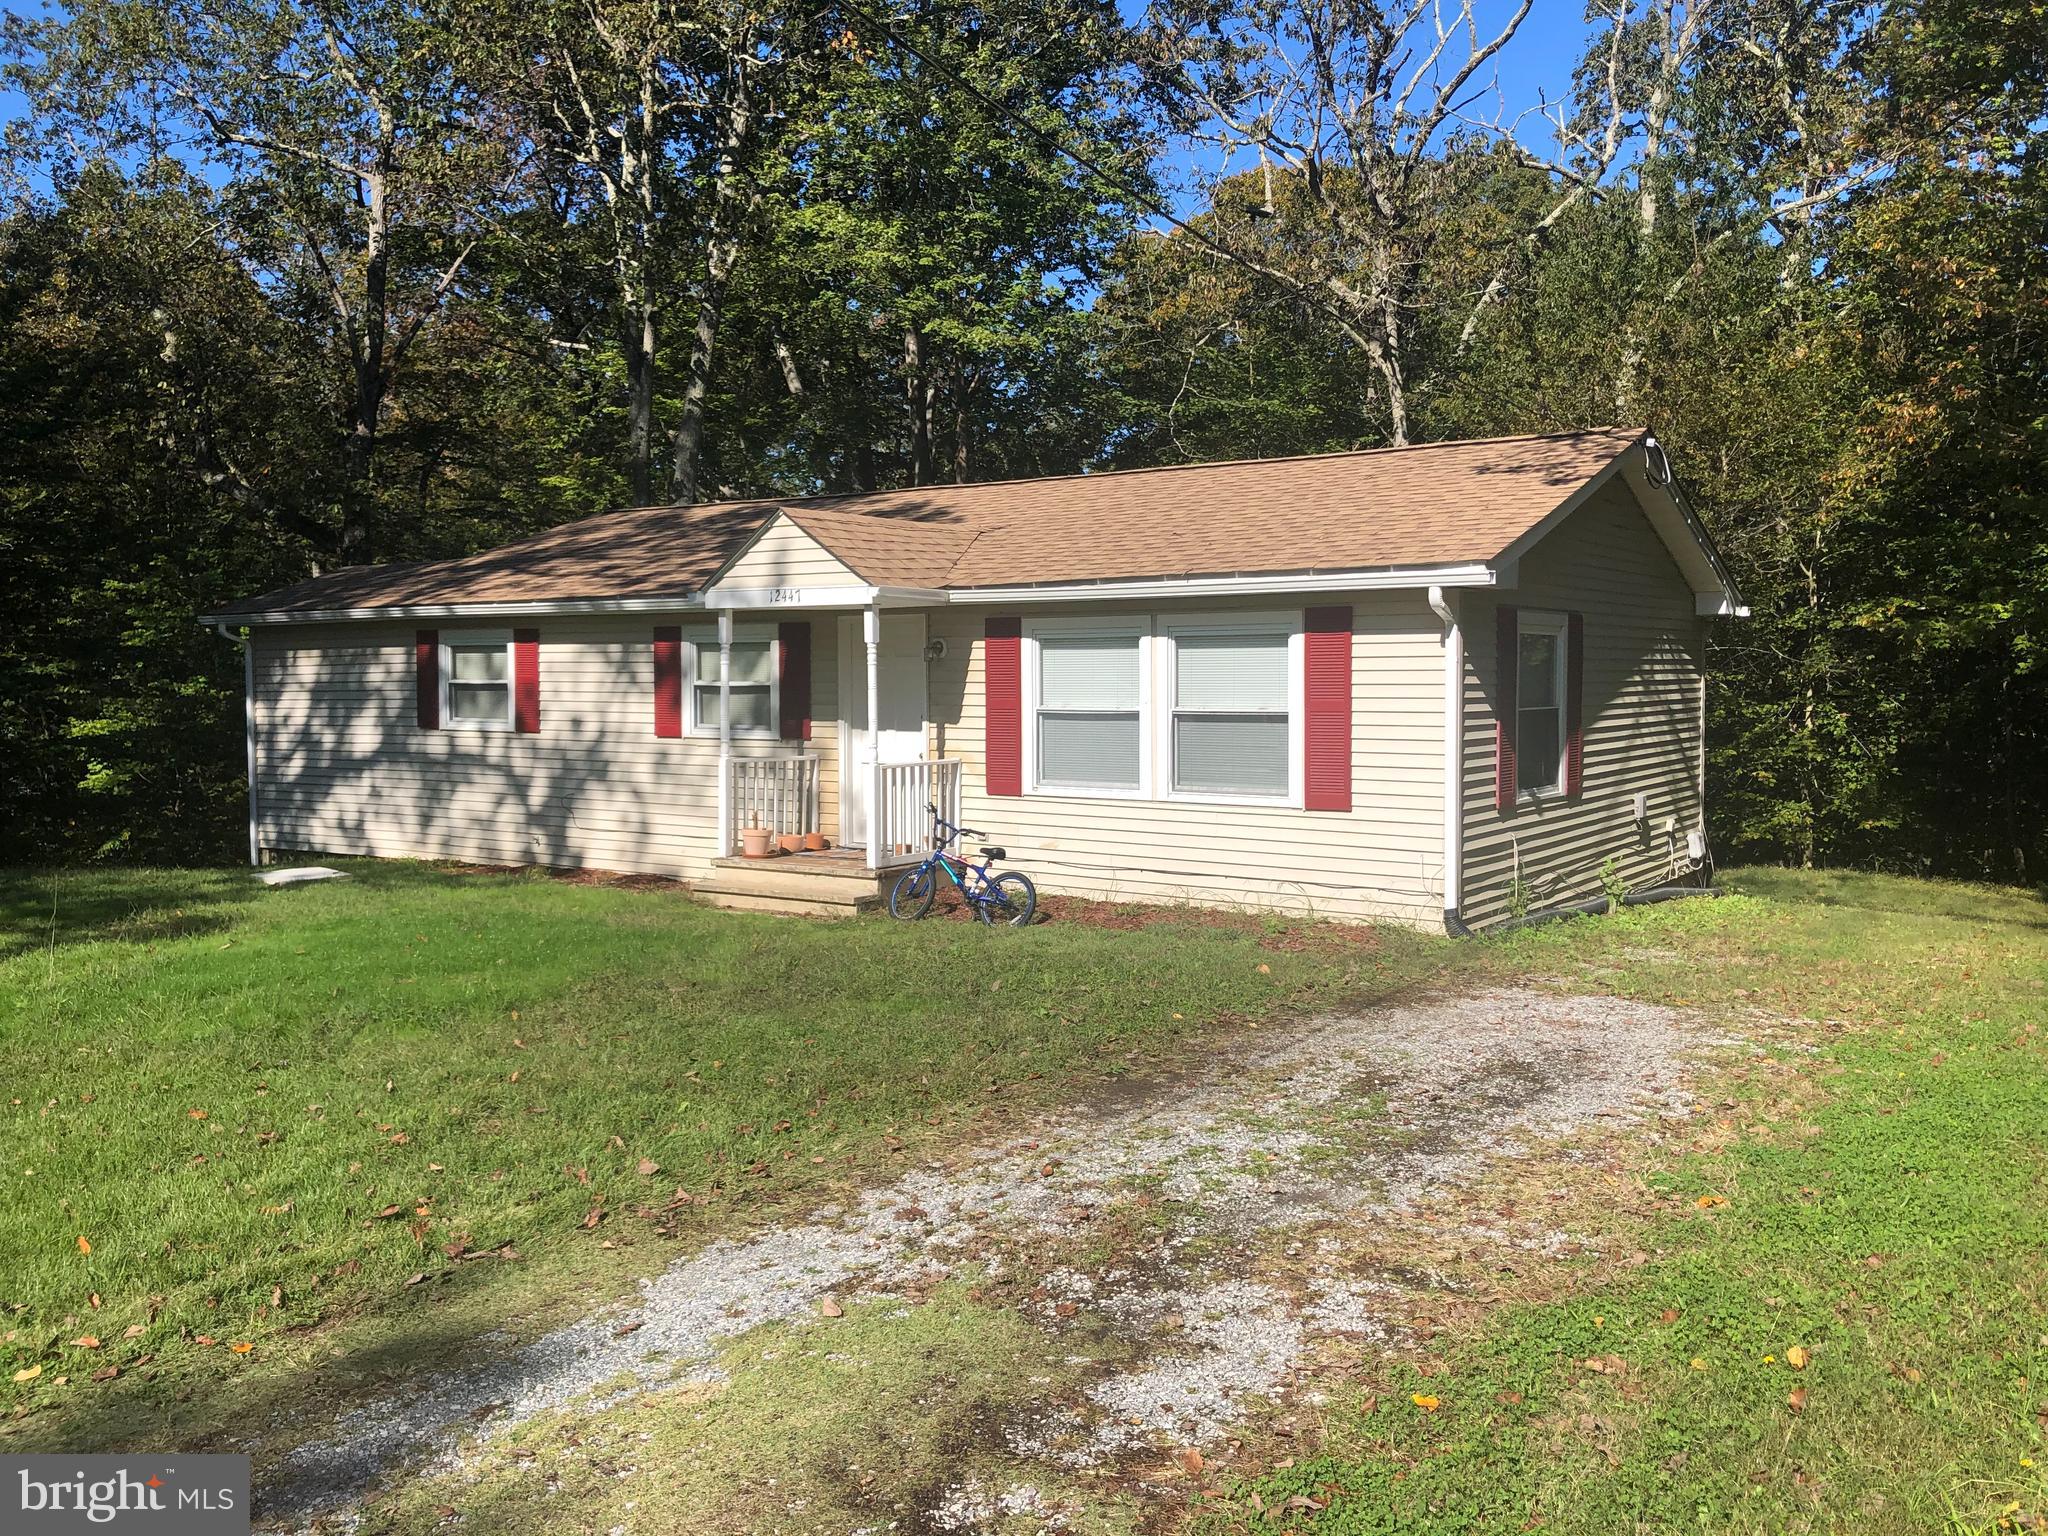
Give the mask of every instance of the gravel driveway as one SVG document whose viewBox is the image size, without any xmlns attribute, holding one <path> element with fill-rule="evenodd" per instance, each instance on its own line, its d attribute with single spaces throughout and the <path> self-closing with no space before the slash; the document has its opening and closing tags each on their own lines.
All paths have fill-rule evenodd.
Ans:
<svg viewBox="0 0 2048 1536">
<path fill-rule="evenodd" d="M 1689 1056 L 1710 1042 L 1698 1021 L 1679 1011 L 1626 1001 L 1515 990 L 1414 998 L 1371 1010 L 1279 1023 L 1180 1073 L 1116 1085 L 1024 1138 L 915 1170 L 857 1202 L 742 1241 L 718 1241 L 643 1284 L 639 1300 L 561 1329 L 471 1372 L 432 1379 L 341 1420 L 332 1438 L 300 1447 L 262 1479 L 259 1513 L 287 1524 L 346 1509 L 397 1469 L 459 1465 L 466 1443 L 542 1413 L 616 1399 L 622 1381 L 678 1384 L 715 1378 L 720 1343 L 769 1321 L 817 1320 L 825 1299 L 916 1292 L 969 1263 L 993 1278 L 1051 1253 L 1111 1201 L 1139 1198 L 1153 1218 L 1143 1247 L 1101 1266 L 1036 1268 L 1024 1307 L 1051 1338 L 1082 1307 L 1123 1334 L 1122 1359 L 1072 1400 L 1046 1403 L 1001 1430 L 1019 1467 L 1086 1468 L 1142 1448 L 1211 1445 L 1282 1389 L 1304 1352 L 1339 1335 L 1369 1346 L 1393 1326 L 1386 1281 L 1341 1261 L 1332 1230 L 1406 1208 L 1473 1177 L 1488 1161 L 1606 1120 L 1685 1118 L 1691 1109 L 1681 1078 Z M 938 1528 L 974 1530 L 994 1496 L 964 1485 L 948 1490 L 924 1516 Z"/>
</svg>

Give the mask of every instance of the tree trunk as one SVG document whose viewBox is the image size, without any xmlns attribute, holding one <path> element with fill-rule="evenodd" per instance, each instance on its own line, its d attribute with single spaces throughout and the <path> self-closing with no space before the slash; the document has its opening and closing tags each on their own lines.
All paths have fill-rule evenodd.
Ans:
<svg viewBox="0 0 2048 1536">
<path fill-rule="evenodd" d="M 671 499 L 677 505 L 693 505 L 699 498 L 699 470 L 704 427 L 704 413 L 711 383 L 713 358 L 727 284 L 733 262 L 712 251 L 692 335 L 687 378 L 680 417 L 672 440 Z"/>
<path fill-rule="evenodd" d="M 394 130 L 388 113 L 379 111 L 381 138 L 373 173 L 365 179 L 368 202 L 365 233 L 365 282 L 363 311 L 353 370 L 354 386 L 349 435 L 344 449 L 344 474 L 339 552 L 342 565 L 368 563 L 372 557 L 370 523 L 377 430 L 388 383 L 386 361 L 389 291 L 389 220 L 388 182 L 393 160 Z"/>
<path fill-rule="evenodd" d="M 752 87 L 742 49 L 732 49 L 728 91 L 714 175 L 711 217 L 706 239 L 705 275 L 692 336 L 688 373 L 679 420 L 672 439 L 671 498 L 679 505 L 695 504 L 699 489 L 699 466 L 714 353 L 727 288 L 740 260 L 745 210 L 738 186 L 744 159 L 753 135 Z"/>
<path fill-rule="evenodd" d="M 911 472 L 912 485 L 922 486 L 931 483 L 933 466 L 932 443 L 932 418 L 933 392 L 927 385 L 921 333 L 913 326 L 907 326 L 903 333 L 906 406 L 909 416 Z"/>
<path fill-rule="evenodd" d="M 622 341 L 626 356 L 627 394 L 627 468 L 631 498 L 636 505 L 647 505 L 654 500 L 652 464 L 653 404 L 657 332 L 654 306 L 643 281 L 636 285 L 630 282 L 624 285 L 625 326 Z"/>
</svg>

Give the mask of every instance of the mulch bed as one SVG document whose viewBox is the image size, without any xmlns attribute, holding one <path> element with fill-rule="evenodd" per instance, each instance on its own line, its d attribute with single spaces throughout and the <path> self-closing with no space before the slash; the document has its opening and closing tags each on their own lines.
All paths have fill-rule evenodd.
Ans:
<svg viewBox="0 0 2048 1536">
<path fill-rule="evenodd" d="M 1154 905 L 1047 894 L 1039 899 L 1036 922 L 1091 927 L 1114 931 L 1137 931 L 1163 926 L 1196 927 L 1255 935 L 1261 948 L 1279 952 L 1373 951 L 1382 947 L 1378 931 L 1370 927 L 1304 918 L 1288 918 L 1193 905 Z M 689 895 L 688 886 L 670 877 L 595 869 L 452 862 L 436 865 L 450 874 L 500 876 L 535 875 L 576 885 Z M 930 916 L 942 920 L 968 923 L 975 920 L 967 905 L 950 888 L 939 897 Z"/>
</svg>

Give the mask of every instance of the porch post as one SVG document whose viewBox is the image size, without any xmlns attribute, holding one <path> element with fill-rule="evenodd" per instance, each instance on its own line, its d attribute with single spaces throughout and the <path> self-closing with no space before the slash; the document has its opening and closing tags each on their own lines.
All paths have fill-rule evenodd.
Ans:
<svg viewBox="0 0 2048 1536">
<path fill-rule="evenodd" d="M 881 792 L 882 772 L 879 754 L 879 698 L 878 661 L 880 630 L 880 612 L 878 606 L 872 604 L 863 611 L 863 631 L 866 665 L 866 694 L 870 755 L 870 792 L 867 822 L 867 868 L 874 870 L 881 868 L 881 837 L 884 821 Z"/>
<path fill-rule="evenodd" d="M 732 750 L 730 704 L 733 622 L 731 609 L 719 610 L 718 629 L 720 656 L 719 722 L 718 844 L 720 857 L 730 857 L 734 851 L 732 836 L 731 770 Z"/>
</svg>

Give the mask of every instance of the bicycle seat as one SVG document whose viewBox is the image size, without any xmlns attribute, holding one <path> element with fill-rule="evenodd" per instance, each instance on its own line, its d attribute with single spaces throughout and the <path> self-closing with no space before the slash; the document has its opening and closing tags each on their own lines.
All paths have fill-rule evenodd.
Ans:
<svg viewBox="0 0 2048 1536">
<path fill-rule="evenodd" d="M 981 846 L 978 852 L 986 859 L 1001 859 L 1007 856 L 1006 848 L 998 846 Z"/>
</svg>

